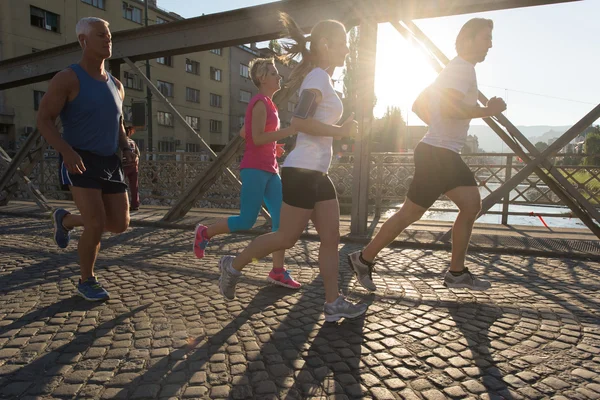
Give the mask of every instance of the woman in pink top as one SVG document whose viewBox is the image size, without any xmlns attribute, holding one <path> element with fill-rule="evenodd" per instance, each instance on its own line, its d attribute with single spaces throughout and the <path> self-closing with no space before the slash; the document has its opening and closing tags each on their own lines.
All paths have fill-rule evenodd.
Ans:
<svg viewBox="0 0 600 400">
<path fill-rule="evenodd" d="M 194 252 L 198 258 L 202 258 L 210 239 L 215 235 L 251 229 L 256 221 L 264 200 L 272 219 L 272 230 L 277 231 L 279 227 L 280 211 L 282 204 L 282 187 L 277 159 L 277 141 L 297 133 L 292 127 L 281 129 L 277 109 L 272 100 L 273 95 L 281 88 L 280 76 L 272 58 L 267 59 L 261 58 L 254 60 L 250 66 L 250 74 L 253 82 L 259 90 L 258 94 L 251 99 L 247 109 L 243 133 L 246 140 L 245 152 L 240 166 L 242 185 L 240 200 L 240 214 L 221 220 L 210 226 L 198 225 L 195 232 Z M 273 268 L 268 277 L 268 282 L 290 288 L 297 289 L 302 285 L 293 279 L 284 267 L 284 249 L 273 253 Z"/>
</svg>

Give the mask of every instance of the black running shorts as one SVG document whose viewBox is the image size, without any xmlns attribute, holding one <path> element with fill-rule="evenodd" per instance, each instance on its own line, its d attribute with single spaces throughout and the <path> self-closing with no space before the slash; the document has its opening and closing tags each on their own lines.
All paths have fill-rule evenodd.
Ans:
<svg viewBox="0 0 600 400">
<path fill-rule="evenodd" d="M 60 174 L 60 184 L 85 188 L 100 189 L 103 194 L 108 194 L 125 193 L 127 188 L 125 181 L 121 160 L 116 154 L 109 156 L 103 156 L 83 150 L 74 149 L 81 157 L 86 169 L 82 174 L 77 174 L 69 173 L 61 157 L 59 170 Z"/>
<path fill-rule="evenodd" d="M 285 167 L 281 169 L 282 186 L 283 202 L 291 206 L 306 209 L 313 209 L 316 203 L 329 200 L 336 199 L 337 195 L 333 183 L 327 174 L 318 171 L 291 167 Z"/>
<path fill-rule="evenodd" d="M 443 194 L 455 188 L 463 186 L 478 186 L 473 173 L 458 153 L 447 149 L 433 146 L 420 142 L 415 149 L 414 154 L 415 173 L 407 195 L 410 200 L 421 207 L 428 208 Z"/>
</svg>

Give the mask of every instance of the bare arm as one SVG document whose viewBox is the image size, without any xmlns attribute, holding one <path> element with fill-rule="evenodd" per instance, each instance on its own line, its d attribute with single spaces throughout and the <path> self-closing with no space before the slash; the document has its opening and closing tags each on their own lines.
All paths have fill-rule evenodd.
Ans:
<svg viewBox="0 0 600 400">
<path fill-rule="evenodd" d="M 77 94 L 79 89 L 79 83 L 76 75 L 72 70 L 68 69 L 57 73 L 51 80 L 47 91 L 41 100 L 36 123 L 41 134 L 49 145 L 61 154 L 63 158 L 63 162 L 69 173 L 76 174 L 82 174 L 86 169 L 84 164 L 78 153 L 64 140 L 55 124 L 58 117 L 67 102 L 73 100 Z"/>
<path fill-rule="evenodd" d="M 252 110 L 252 137 L 254 144 L 258 146 L 278 141 L 296 133 L 296 130 L 290 126 L 281 130 L 270 132 L 265 132 L 265 129 L 267 117 L 267 112 L 265 104 L 261 101 L 257 101 Z"/>
<path fill-rule="evenodd" d="M 242 137 L 244 140 L 245 138 L 245 125 L 242 125 L 241 129 L 240 127 L 239 136 Z"/>
<path fill-rule="evenodd" d="M 353 136 L 357 129 L 357 123 L 353 119 L 353 114 L 352 119 L 348 119 L 341 125 L 329 125 L 319 121 L 311 117 L 304 119 L 302 118 L 292 117 L 291 122 L 291 127 L 298 131 L 314 136 L 333 137 L 344 137 Z M 319 104 L 322 100 L 322 95 L 320 91 L 315 89 L 308 89 L 312 92 L 315 93 L 316 97 L 315 101 Z"/>
<path fill-rule="evenodd" d="M 441 115 L 446 118 L 457 119 L 467 119 L 491 117 L 500 113 L 506 109 L 506 105 L 502 99 L 492 98 L 486 107 L 480 107 L 479 105 L 471 106 L 464 104 L 463 101 L 465 95 L 459 91 L 454 89 L 446 89 L 441 93 L 440 108 Z"/>
<path fill-rule="evenodd" d="M 63 155 L 73 149 L 67 142 L 63 140 L 59 131 L 56 125 L 56 120 L 67 102 L 72 91 L 77 89 L 78 81 L 74 72 L 70 70 L 64 70 L 55 75 L 50 82 L 48 89 L 46 93 L 41 100 L 37 116 L 37 126 L 41 134 L 49 145 Z"/>
<path fill-rule="evenodd" d="M 121 115 L 119 126 L 119 148 L 122 150 L 129 147 L 128 144 L 127 136 L 124 124 L 123 116 Z M 115 83 L 119 92 L 122 102 L 125 97 L 124 87 L 118 79 L 114 78 Z"/>
</svg>

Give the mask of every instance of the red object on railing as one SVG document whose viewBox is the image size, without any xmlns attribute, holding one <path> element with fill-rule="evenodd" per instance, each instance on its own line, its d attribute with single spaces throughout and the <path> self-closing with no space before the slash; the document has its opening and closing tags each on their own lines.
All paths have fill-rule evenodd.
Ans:
<svg viewBox="0 0 600 400">
<path fill-rule="evenodd" d="M 549 229 L 550 229 L 548 225 L 545 222 L 542 216 L 536 213 L 532 212 L 530 212 L 530 216 L 537 216 L 545 227 Z"/>
</svg>

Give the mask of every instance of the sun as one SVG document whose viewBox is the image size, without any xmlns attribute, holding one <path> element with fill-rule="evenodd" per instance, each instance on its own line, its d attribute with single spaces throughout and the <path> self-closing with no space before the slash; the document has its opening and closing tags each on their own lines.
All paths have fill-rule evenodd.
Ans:
<svg viewBox="0 0 600 400">
<path fill-rule="evenodd" d="M 393 27 L 387 24 L 380 24 L 378 34 L 376 69 L 375 78 L 375 91 L 377 102 L 374 112 L 375 116 L 379 117 L 384 114 L 387 107 L 392 106 L 401 107 L 403 118 L 411 125 L 419 125 L 423 124 L 410 110 L 413 102 L 420 92 L 434 80 L 437 75 L 417 46 L 403 38 Z"/>
</svg>

